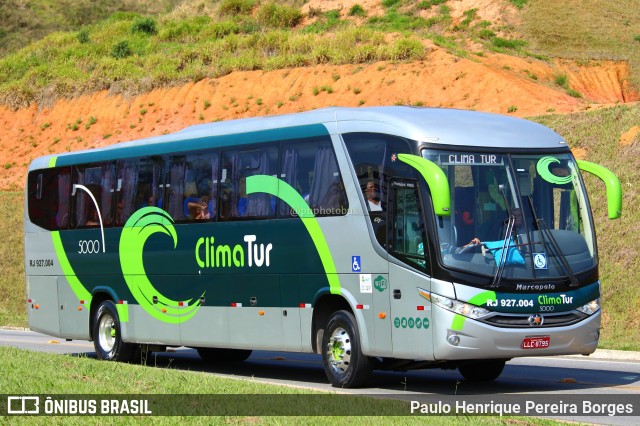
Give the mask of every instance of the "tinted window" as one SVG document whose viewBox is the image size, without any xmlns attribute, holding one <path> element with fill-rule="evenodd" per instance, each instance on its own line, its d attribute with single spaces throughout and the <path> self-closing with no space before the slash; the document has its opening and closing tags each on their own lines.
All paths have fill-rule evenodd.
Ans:
<svg viewBox="0 0 640 426">
<path fill-rule="evenodd" d="M 86 227 L 99 226 L 101 222 L 105 226 L 109 226 L 113 224 L 114 211 L 113 206 L 113 197 L 116 180 L 115 165 L 112 163 L 105 163 L 101 164 L 84 166 L 78 166 L 73 168 L 73 185 L 71 189 L 72 219 L 71 225 L 75 228 L 80 227 Z"/>
<path fill-rule="evenodd" d="M 130 216 L 137 210 L 143 207 L 149 206 L 162 207 L 163 203 L 164 190 L 163 159 L 156 157 L 146 158 L 121 160 L 117 162 L 116 171 L 117 178 L 115 191 L 117 195 L 115 219 L 117 225 L 124 225 Z"/>
<path fill-rule="evenodd" d="M 30 220 L 35 224 L 48 230 L 65 229 L 67 228 L 69 221 L 70 172 L 68 168 L 58 168 L 54 169 L 40 170 L 31 172 L 28 177 L 28 212 Z"/>
<path fill-rule="evenodd" d="M 331 216 L 347 214 L 348 204 L 343 184 L 330 139 L 326 137 L 317 139 L 284 143 L 282 149 L 282 164 L 280 178 L 296 189 L 305 200 L 315 216 Z M 289 216 L 297 216 L 285 203 L 281 202 L 279 208 L 280 215 Z"/>
<path fill-rule="evenodd" d="M 266 193 L 258 193 L 246 194 L 246 181 L 248 177 L 256 175 L 275 175 L 277 171 L 278 150 L 276 146 L 265 146 L 256 149 L 227 151 L 223 152 L 220 180 L 220 216 L 222 220 L 245 218 L 263 218 L 275 216 L 276 198 Z"/>
<path fill-rule="evenodd" d="M 219 167 L 219 154 L 215 152 L 173 156 L 167 169 L 167 200 L 166 209 L 176 221 L 206 221 L 215 219 L 217 215 L 217 178 Z"/>
<path fill-rule="evenodd" d="M 415 178 L 415 170 L 411 167 L 397 159 L 397 154 L 404 153 L 413 153 L 411 146 L 416 142 L 393 136 L 371 133 L 353 133 L 343 135 L 344 140 L 361 188 L 366 199 L 376 198 L 381 210 L 386 210 L 386 198 L 388 191 L 389 180 L 393 177 Z M 371 211 L 379 210 L 371 203 L 367 203 L 367 208 Z M 367 191 L 368 186 L 374 189 Z"/>
</svg>

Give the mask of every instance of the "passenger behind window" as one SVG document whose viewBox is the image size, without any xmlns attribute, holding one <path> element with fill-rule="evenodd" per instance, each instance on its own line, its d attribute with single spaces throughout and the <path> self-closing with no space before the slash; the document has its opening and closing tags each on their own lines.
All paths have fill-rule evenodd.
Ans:
<svg viewBox="0 0 640 426">
<path fill-rule="evenodd" d="M 188 202 L 189 216 L 196 220 L 207 220 L 211 218 L 209 197 L 203 196 L 197 201 Z"/>
<path fill-rule="evenodd" d="M 365 189 L 365 195 L 367 199 L 368 205 L 370 211 L 382 211 L 380 196 L 380 192 L 378 186 L 373 180 L 367 182 Z"/>
<path fill-rule="evenodd" d="M 93 207 L 92 207 L 89 212 L 87 216 L 87 219 L 85 223 L 86 226 L 97 226 L 101 223 L 99 223 L 99 218 L 97 210 Z"/>
</svg>

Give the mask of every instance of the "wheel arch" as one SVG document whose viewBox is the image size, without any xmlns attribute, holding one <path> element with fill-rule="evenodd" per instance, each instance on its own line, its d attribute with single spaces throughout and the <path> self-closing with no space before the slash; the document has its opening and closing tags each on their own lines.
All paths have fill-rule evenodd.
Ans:
<svg viewBox="0 0 640 426">
<path fill-rule="evenodd" d="M 115 304 L 118 299 L 117 296 L 113 290 L 107 287 L 96 287 L 93 292 L 91 301 L 90 308 L 89 316 L 90 320 L 89 324 L 90 340 L 93 340 L 93 330 L 95 318 L 95 314 L 98 307 L 103 302 L 107 300 L 111 301 Z"/>
<path fill-rule="evenodd" d="M 350 313 L 354 314 L 353 310 L 348 301 L 340 295 L 331 294 L 328 292 L 316 296 L 314 303 L 314 308 L 312 322 L 312 348 L 315 353 L 320 353 L 320 350 L 324 329 L 331 315 L 335 312 L 341 310 L 349 311 Z"/>
</svg>

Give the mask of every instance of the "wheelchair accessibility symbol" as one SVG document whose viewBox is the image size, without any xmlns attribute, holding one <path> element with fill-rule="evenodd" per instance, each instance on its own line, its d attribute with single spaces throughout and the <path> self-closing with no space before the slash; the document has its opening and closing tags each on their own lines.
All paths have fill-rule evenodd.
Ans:
<svg viewBox="0 0 640 426">
<path fill-rule="evenodd" d="M 360 256 L 352 256 L 352 272 L 359 272 L 362 270 L 361 265 L 361 261 Z"/>
<path fill-rule="evenodd" d="M 534 265 L 535 269 L 548 269 L 546 253 L 533 253 L 533 257 Z"/>
</svg>

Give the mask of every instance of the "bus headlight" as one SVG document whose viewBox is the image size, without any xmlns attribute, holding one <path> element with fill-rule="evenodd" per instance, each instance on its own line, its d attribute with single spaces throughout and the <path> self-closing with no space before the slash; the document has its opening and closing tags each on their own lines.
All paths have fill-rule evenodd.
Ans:
<svg viewBox="0 0 640 426">
<path fill-rule="evenodd" d="M 431 293 L 431 300 L 434 304 L 452 312 L 459 314 L 472 319 L 482 318 L 491 312 L 484 308 L 478 306 L 452 299 L 447 298 L 433 293 Z"/>
<path fill-rule="evenodd" d="M 600 298 L 598 298 L 582 306 L 577 308 L 577 310 L 588 315 L 592 315 L 593 314 L 600 310 L 601 306 L 601 302 Z"/>
</svg>

